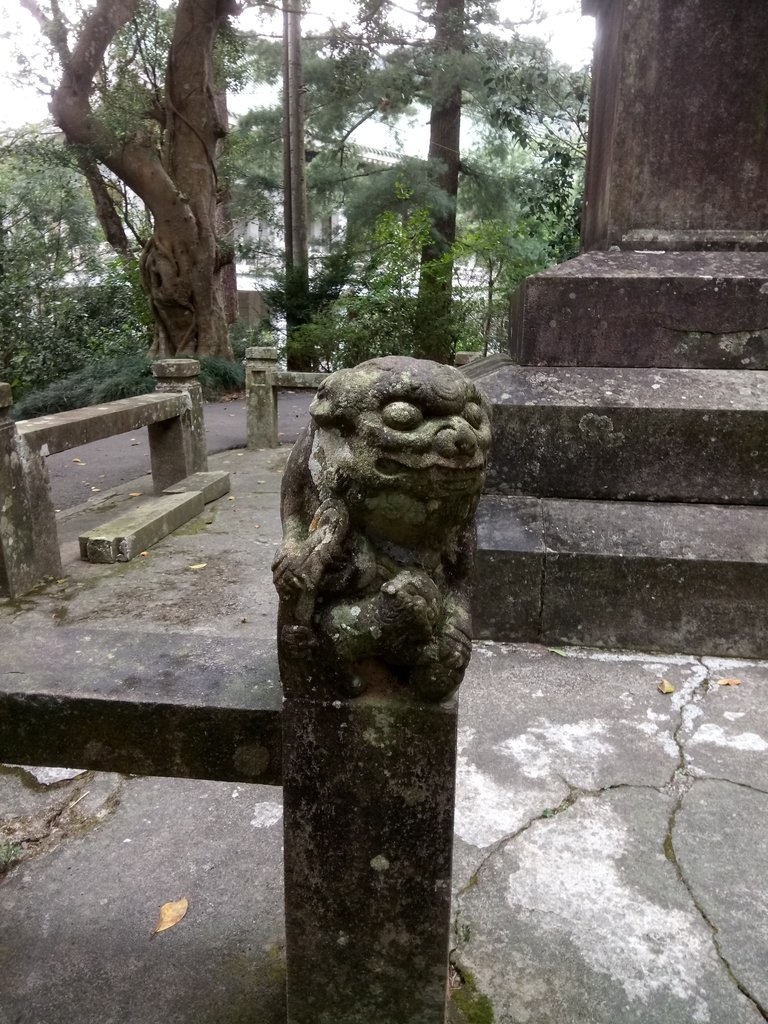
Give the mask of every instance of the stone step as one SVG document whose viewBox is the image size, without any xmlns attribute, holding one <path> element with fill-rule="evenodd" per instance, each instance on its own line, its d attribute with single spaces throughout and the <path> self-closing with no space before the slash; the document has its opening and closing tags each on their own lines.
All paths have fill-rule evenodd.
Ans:
<svg viewBox="0 0 768 1024">
<path fill-rule="evenodd" d="M 95 563 L 127 562 L 202 512 L 205 505 L 227 493 L 230 488 L 230 477 L 225 471 L 195 473 L 166 488 L 161 495 L 145 500 L 129 511 L 78 537 L 81 559 Z"/>
<path fill-rule="evenodd" d="M 724 504 L 768 504 L 768 371 L 578 367 L 528 367 L 506 364 L 490 370 L 476 380 L 493 405 L 493 439 L 486 490 L 495 493 L 595 499 L 623 499 L 696 502 Z"/>
<path fill-rule="evenodd" d="M 486 495 L 479 508 L 474 609 L 475 636 L 479 639 L 537 642 L 755 658 L 768 658 L 768 508 L 628 502 L 583 501 Z"/>
<path fill-rule="evenodd" d="M 717 368 L 724 369 L 768 369 L 768 252 L 608 252 L 590 252 L 526 279 L 513 332 L 513 350 L 522 364 Z"/>
</svg>

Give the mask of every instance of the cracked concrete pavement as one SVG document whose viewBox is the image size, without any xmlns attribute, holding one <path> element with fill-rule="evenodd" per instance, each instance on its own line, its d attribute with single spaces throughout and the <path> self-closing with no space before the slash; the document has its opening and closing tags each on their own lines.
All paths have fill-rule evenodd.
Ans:
<svg viewBox="0 0 768 1024">
<path fill-rule="evenodd" d="M 452 1021 L 502 1024 L 748 1024 L 768 1017 L 768 663 L 478 643 L 462 692 L 457 777 Z M 46 784 L 16 766 L 0 770 L 0 846 L 22 856 L 0 880 L 0 1024 L 160 1024 L 284 1024 L 280 790 L 267 787 L 87 774 Z M 0 604 L 0 617 L 28 627 L 55 624 L 110 628 L 120 623 L 137 632 L 185 629 L 207 634 L 271 636 L 276 608 L 268 567 L 278 535 L 277 494 L 286 451 L 221 454 L 210 461 L 232 473 L 232 494 L 208 507 L 200 518 L 129 565 L 91 566 L 77 560 L 76 533 L 119 509 L 142 484 L 129 484 L 60 517 L 66 576 L 20 602 Z M 191 909 L 180 925 L 149 941 L 160 904 L 187 896 Z M 675 692 L 658 692 L 664 678 Z"/>
</svg>

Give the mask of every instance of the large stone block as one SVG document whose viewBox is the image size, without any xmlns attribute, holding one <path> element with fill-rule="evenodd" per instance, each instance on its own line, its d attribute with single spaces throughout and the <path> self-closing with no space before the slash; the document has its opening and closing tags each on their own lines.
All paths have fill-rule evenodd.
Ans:
<svg viewBox="0 0 768 1024">
<path fill-rule="evenodd" d="M 732 369 L 768 369 L 768 253 L 742 252 L 615 252 L 589 253 L 526 279 L 512 343 L 521 364 L 557 365 L 690 367 Z"/>
<path fill-rule="evenodd" d="M 489 492 L 550 497 L 604 498 L 742 504 L 768 504 L 768 372 L 561 367 L 539 368 L 506 365 L 484 376 L 480 382 L 493 407 L 493 437 L 486 487 Z"/>
<path fill-rule="evenodd" d="M 287 1024 L 444 1024 L 447 988 L 456 731 L 456 704 L 420 705 L 411 701 L 367 696 L 330 702 L 286 699 L 283 712 L 286 938 L 288 951 Z"/>
<path fill-rule="evenodd" d="M 598 16 L 584 216 L 584 243 L 587 250 L 618 245 L 628 248 L 648 247 L 663 232 L 667 248 L 755 247 L 768 245 L 768 120 L 765 113 L 768 90 L 768 19 L 764 0 L 584 0 L 584 12 Z"/>
<path fill-rule="evenodd" d="M 132 510 L 80 536 L 79 541 L 81 559 L 95 563 L 129 562 L 142 551 L 156 543 L 203 511 L 204 503 L 202 490 L 166 494 L 151 499 Z"/>
<path fill-rule="evenodd" d="M 482 528 L 478 564 L 487 567 L 479 588 L 498 596 L 498 610 L 491 616 L 482 601 L 474 600 L 475 636 L 498 640 L 539 640 L 543 642 L 756 658 L 768 657 L 768 509 L 636 502 L 540 500 L 540 540 L 543 550 L 538 590 L 530 593 L 534 578 L 530 571 L 531 548 L 536 545 L 535 524 L 521 541 L 515 519 L 522 516 L 535 523 L 530 498 L 487 498 L 480 504 L 488 523 Z M 503 620 L 503 595 L 521 593 L 522 607 L 538 608 L 538 631 L 518 613 Z"/>
</svg>

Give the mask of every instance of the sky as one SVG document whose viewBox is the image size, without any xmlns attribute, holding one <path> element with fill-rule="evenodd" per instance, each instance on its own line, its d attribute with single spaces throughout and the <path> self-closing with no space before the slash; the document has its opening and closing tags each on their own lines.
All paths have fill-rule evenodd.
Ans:
<svg viewBox="0 0 768 1024">
<path fill-rule="evenodd" d="M 47 115 L 47 98 L 30 87 L 23 88 L 9 80 L 16 68 L 15 50 L 20 50 L 30 60 L 41 50 L 36 28 L 30 15 L 21 9 L 17 0 L 0 0 L 0 128 L 16 127 L 24 123 L 42 121 Z M 594 31 L 594 18 L 579 16 L 580 0 L 540 0 L 540 4 L 546 15 L 545 20 L 524 30 L 546 39 L 556 59 L 580 67 L 590 60 Z M 515 21 L 524 18 L 530 9 L 531 0 L 500 0 L 498 7 L 500 18 Z M 312 5 L 317 13 L 311 19 L 322 18 L 323 12 L 331 7 L 337 17 L 343 13 L 344 0 L 314 0 Z M 362 145 L 374 145 L 377 141 L 370 139 L 359 139 Z"/>
</svg>

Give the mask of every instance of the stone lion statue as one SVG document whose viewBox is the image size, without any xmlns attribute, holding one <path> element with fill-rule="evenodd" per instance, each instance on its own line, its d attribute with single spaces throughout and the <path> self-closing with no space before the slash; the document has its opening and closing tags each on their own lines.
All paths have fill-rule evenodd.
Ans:
<svg viewBox="0 0 768 1024">
<path fill-rule="evenodd" d="M 272 567 L 280 601 L 278 643 L 285 693 L 310 696 L 356 695 L 378 687 L 406 687 L 417 700 L 441 700 L 460 684 L 471 653 L 470 584 L 474 550 L 474 514 L 483 487 L 490 432 L 488 404 L 473 382 L 453 367 L 392 355 L 332 373 L 320 388 L 310 408 L 311 422 L 295 445 L 284 476 L 281 501 L 283 540 Z"/>
</svg>

